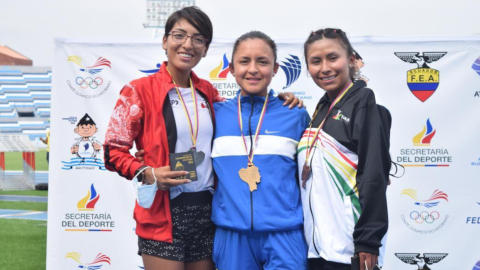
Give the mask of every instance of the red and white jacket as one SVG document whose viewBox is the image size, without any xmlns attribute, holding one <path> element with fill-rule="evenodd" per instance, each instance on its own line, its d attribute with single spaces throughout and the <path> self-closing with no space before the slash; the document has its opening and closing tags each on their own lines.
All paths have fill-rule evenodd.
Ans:
<svg viewBox="0 0 480 270">
<path fill-rule="evenodd" d="M 169 98 L 168 93 L 174 86 L 172 79 L 165 67 L 169 64 L 165 61 L 157 74 L 135 80 L 124 86 L 115 107 L 109 123 L 104 146 L 105 160 L 105 167 L 111 171 L 115 171 L 120 175 L 130 180 L 135 176 L 135 171 L 145 164 L 155 168 L 169 165 L 169 154 L 174 151 L 177 137 L 174 117 Z M 169 192 L 158 190 L 151 209 L 141 208 L 136 202 L 133 218 L 137 221 L 136 234 L 142 238 L 166 242 L 172 242 L 172 221 L 170 211 Z M 217 91 L 208 81 L 198 78 L 192 71 L 191 78 L 197 91 L 203 96 L 208 103 L 211 113 L 213 123 L 215 123 L 212 102 L 222 100 Z M 138 149 L 145 149 L 143 164 L 129 152 L 133 145 L 134 141 Z"/>
</svg>

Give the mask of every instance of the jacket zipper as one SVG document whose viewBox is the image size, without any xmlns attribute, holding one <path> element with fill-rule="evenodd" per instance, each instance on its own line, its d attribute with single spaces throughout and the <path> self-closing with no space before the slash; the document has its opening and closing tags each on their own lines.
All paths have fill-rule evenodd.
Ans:
<svg viewBox="0 0 480 270">
<path fill-rule="evenodd" d="M 309 194 L 309 207 L 312 219 L 313 228 L 312 233 L 312 240 L 314 248 L 318 255 L 319 255 L 319 252 L 315 242 L 315 219 L 312 207 L 312 197 L 313 183 L 314 185 L 313 178 L 313 169 L 311 172 L 312 175 L 310 176 L 312 177 L 311 181 L 312 181 Z M 310 168 L 312 167 L 313 159 L 314 153 L 315 155 L 316 148 L 313 149 L 311 160 L 310 163 Z M 312 120 L 313 122 L 313 119 Z"/>
<path fill-rule="evenodd" d="M 253 95 L 250 96 L 251 100 L 251 113 L 249 117 L 249 132 L 251 145 L 249 153 L 249 155 L 252 153 L 253 147 L 252 128 L 251 127 L 251 119 L 253 115 L 254 109 L 254 99 Z M 250 194 L 251 210 L 251 229 L 253 232 L 254 228 L 254 224 L 253 207 L 253 193 L 251 190 Z"/>
</svg>

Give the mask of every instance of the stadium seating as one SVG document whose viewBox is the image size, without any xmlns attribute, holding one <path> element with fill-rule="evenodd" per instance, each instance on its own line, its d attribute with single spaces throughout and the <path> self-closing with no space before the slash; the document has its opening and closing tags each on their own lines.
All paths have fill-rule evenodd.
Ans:
<svg viewBox="0 0 480 270">
<path fill-rule="evenodd" d="M 52 71 L 50 67 L 12 66 L 0 66 L 0 133 L 7 134 L 28 134 L 31 140 L 37 141 L 39 137 L 46 137 L 46 131 L 50 126 L 49 120 L 50 116 Z"/>
</svg>

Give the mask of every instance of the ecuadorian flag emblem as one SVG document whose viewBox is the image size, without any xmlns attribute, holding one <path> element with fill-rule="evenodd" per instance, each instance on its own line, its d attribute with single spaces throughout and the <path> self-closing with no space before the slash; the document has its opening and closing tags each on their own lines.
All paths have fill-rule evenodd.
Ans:
<svg viewBox="0 0 480 270">
<path fill-rule="evenodd" d="M 415 68 L 417 69 L 412 69 L 407 72 L 407 84 L 410 90 L 420 101 L 424 102 L 433 95 L 433 94 L 437 89 L 439 85 L 439 71 L 434 69 L 428 68 Z"/>
</svg>

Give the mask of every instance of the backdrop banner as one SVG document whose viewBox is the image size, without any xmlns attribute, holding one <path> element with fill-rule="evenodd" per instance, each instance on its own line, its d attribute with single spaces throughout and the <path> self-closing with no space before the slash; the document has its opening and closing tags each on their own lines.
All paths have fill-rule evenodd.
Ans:
<svg viewBox="0 0 480 270">
<path fill-rule="evenodd" d="M 361 73 L 368 81 L 368 87 L 374 90 L 378 104 L 388 107 L 393 117 L 390 152 L 393 161 L 404 166 L 397 173 L 401 178 L 392 178 L 387 193 L 389 208 L 389 230 L 384 251 L 384 270 L 407 269 L 480 269 L 480 250 L 477 245 L 480 238 L 480 145 L 477 141 L 480 135 L 480 37 L 453 38 L 352 38 L 353 45 L 366 64 Z M 155 73 L 166 58 L 160 39 L 73 39 L 57 38 L 55 50 L 52 97 L 47 255 L 47 269 L 143 269 L 141 257 L 137 255 L 137 239 L 133 217 L 134 190 L 131 182 L 105 169 L 103 158 L 103 144 L 108 123 L 120 91 L 124 85 L 132 80 Z M 324 91 L 315 85 L 307 71 L 303 51 L 303 40 L 277 40 L 279 70 L 270 87 L 277 92 L 291 92 L 304 101 L 311 115 Z M 211 45 L 206 56 L 194 70 L 198 76 L 210 81 L 225 98 L 232 98 L 239 88 L 229 70 L 233 40 L 216 39 Z"/>
</svg>

